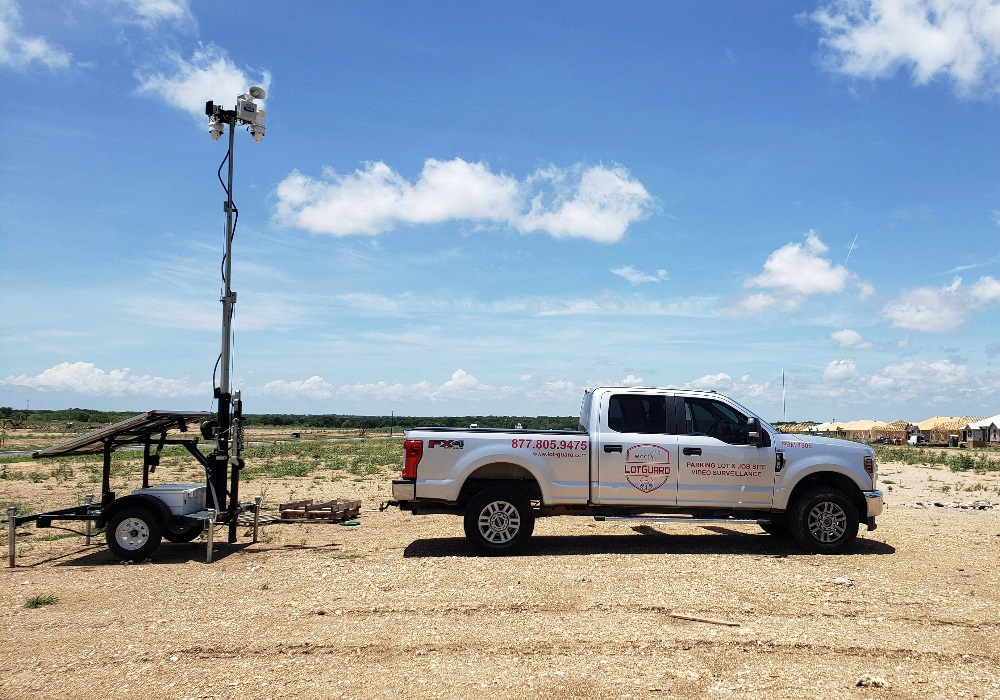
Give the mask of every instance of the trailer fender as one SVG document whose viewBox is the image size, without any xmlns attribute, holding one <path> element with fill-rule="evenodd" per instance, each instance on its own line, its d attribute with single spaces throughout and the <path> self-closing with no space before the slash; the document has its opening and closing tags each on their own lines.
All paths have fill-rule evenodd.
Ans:
<svg viewBox="0 0 1000 700">
<path fill-rule="evenodd" d="M 109 519 L 125 508 L 136 506 L 146 508 L 159 515 L 161 523 L 165 526 L 173 521 L 174 517 L 166 503 L 152 496 L 145 494 L 133 494 L 116 499 L 108 506 L 103 508 L 96 522 L 96 527 L 104 527 Z"/>
</svg>

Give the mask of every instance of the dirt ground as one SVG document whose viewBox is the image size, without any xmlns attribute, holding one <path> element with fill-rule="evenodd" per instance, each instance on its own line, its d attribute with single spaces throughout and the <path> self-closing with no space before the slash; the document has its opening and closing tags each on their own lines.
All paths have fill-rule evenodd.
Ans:
<svg viewBox="0 0 1000 700">
<path fill-rule="evenodd" d="M 810 556 L 752 526 L 641 525 L 565 517 L 540 520 L 525 554 L 507 558 L 475 557 L 463 537 L 459 517 L 415 516 L 376 507 L 390 495 L 387 476 L 326 483 L 290 478 L 255 484 L 273 502 L 309 488 L 311 498 L 361 498 L 360 526 L 269 524 L 255 545 L 241 528 L 239 543 L 227 544 L 222 527 L 217 532 L 213 563 L 205 564 L 205 543 L 163 544 L 146 564 L 117 564 L 99 538 L 88 548 L 79 536 L 51 539 L 56 530 L 26 530 L 19 536 L 17 566 L 0 572 L 0 698 L 476 698 L 569 697 L 592 698 L 1000 698 L 1000 474 L 954 474 L 944 469 L 885 464 L 880 469 L 888 504 L 875 532 L 862 531 L 853 552 L 840 556 Z M 0 482 L 0 498 L 59 502 L 71 494 L 25 480 Z M 28 609 L 23 603 L 34 596 L 55 596 L 54 604 Z"/>
</svg>

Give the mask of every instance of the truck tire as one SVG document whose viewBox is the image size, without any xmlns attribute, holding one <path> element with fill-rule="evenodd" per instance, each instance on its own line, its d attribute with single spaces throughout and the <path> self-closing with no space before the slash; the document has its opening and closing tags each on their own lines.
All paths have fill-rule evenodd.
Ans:
<svg viewBox="0 0 1000 700">
<path fill-rule="evenodd" d="M 837 554 L 847 549 L 856 540 L 859 524 L 858 511 L 850 499 L 839 490 L 833 487 L 819 487 L 808 490 L 797 499 L 789 514 L 789 523 L 792 535 L 799 546 L 810 553 Z"/>
<path fill-rule="evenodd" d="M 114 556 L 123 561 L 139 562 L 145 560 L 160 545 L 163 529 L 158 514 L 151 509 L 138 506 L 132 506 L 121 510 L 109 519 L 106 530 L 106 541 L 109 549 Z"/>
<path fill-rule="evenodd" d="M 520 490 L 506 486 L 496 486 L 485 489 L 474 497 L 467 507 L 464 518 L 464 527 L 467 538 L 481 553 L 489 555 L 506 555 L 514 553 L 523 547 L 532 533 L 535 519 L 529 500 Z"/>
<path fill-rule="evenodd" d="M 173 543 L 188 543 L 196 539 L 203 531 L 203 527 L 199 524 L 182 524 L 180 525 L 170 525 L 165 527 L 162 534 L 163 538 Z"/>
</svg>

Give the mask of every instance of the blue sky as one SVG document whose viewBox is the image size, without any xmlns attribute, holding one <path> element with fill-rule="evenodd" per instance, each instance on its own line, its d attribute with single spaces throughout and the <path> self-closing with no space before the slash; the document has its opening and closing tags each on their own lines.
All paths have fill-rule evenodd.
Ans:
<svg viewBox="0 0 1000 700">
<path fill-rule="evenodd" d="M 232 285 L 237 292 L 233 377 L 249 412 L 574 415 L 584 387 L 604 384 L 716 388 L 772 420 L 920 419 L 932 415 L 993 415 L 1000 407 L 1000 4 L 977 0 L 729 3 L 597 2 L 231 2 L 227 0 L 0 0 L 0 85 L 4 85 L 0 145 L 0 404 L 17 408 L 211 409 L 213 372 L 220 345 L 224 193 L 216 176 L 226 145 L 209 139 L 205 100 L 230 107 L 252 83 L 266 88 L 267 132 L 262 144 L 236 133 L 234 198 L 239 210 Z"/>
</svg>

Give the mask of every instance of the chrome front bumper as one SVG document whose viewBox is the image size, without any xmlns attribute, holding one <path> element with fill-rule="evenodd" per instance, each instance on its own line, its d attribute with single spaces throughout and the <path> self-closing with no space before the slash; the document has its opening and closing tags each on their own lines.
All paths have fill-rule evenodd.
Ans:
<svg viewBox="0 0 1000 700">
<path fill-rule="evenodd" d="M 867 491 L 863 492 L 867 506 L 867 517 L 872 518 L 881 514 L 883 510 L 883 492 L 879 490 Z"/>
<path fill-rule="evenodd" d="M 882 513 L 884 504 L 882 491 L 874 490 L 876 491 L 867 491 L 863 492 L 867 508 L 867 516 L 865 522 L 868 531 L 875 530 L 877 526 L 875 518 Z"/>
</svg>

